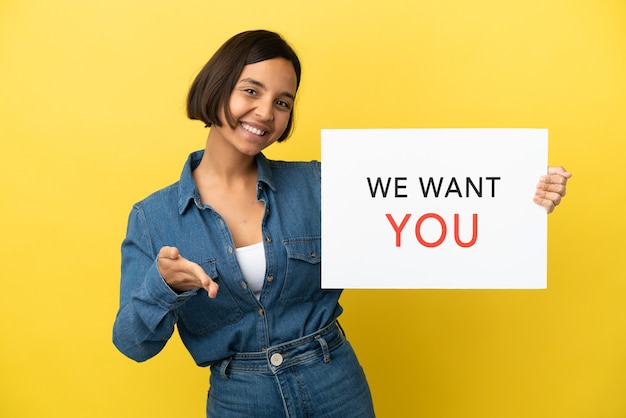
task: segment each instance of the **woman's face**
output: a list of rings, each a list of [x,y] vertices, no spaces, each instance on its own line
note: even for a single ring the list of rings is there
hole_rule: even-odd
[[[234,129],[227,123],[223,123],[221,127],[215,126],[211,129],[220,137],[240,152],[247,155],[255,155],[280,138],[287,126],[294,104],[296,92],[296,76],[294,68],[291,62],[282,58],[274,58],[245,66],[231,94],[229,102],[229,108],[234,124]],[[222,110],[221,120],[226,121]]]

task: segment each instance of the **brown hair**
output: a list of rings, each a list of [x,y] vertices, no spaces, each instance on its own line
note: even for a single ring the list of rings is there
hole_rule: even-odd
[[[193,82],[187,97],[187,114],[190,119],[203,121],[207,127],[213,125],[222,126],[222,122],[219,117],[220,111],[223,105],[226,120],[230,126],[234,127],[232,118],[228,104],[233,90],[245,65],[252,64],[274,58],[284,58],[292,63],[296,74],[296,92],[300,84],[301,72],[300,62],[295,52],[279,34],[264,30],[254,30],[240,33],[232,37],[221,46],[204,66]],[[284,141],[291,133],[293,122],[293,109],[286,127],[278,142]]]

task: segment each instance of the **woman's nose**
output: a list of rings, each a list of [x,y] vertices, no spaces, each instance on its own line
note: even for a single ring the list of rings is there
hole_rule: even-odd
[[[272,121],[274,117],[273,116],[273,112],[274,110],[273,105],[273,101],[267,100],[261,100],[257,102],[257,106],[256,108],[255,113],[261,120],[266,121]]]

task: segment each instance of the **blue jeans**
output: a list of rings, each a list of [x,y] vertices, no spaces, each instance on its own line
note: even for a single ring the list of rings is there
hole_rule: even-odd
[[[369,387],[362,369],[351,346],[338,326],[334,323],[318,332],[293,341],[268,348],[265,352],[253,353],[240,353],[211,367],[210,388],[207,404],[207,417],[214,418],[276,418],[280,417],[295,418],[348,418],[352,417],[367,418],[375,416]]]

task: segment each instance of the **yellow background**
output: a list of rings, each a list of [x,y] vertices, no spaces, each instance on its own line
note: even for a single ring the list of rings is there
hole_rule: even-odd
[[[287,159],[318,159],[320,128],[460,127],[533,127],[550,129],[550,164],[562,164],[574,173],[565,202],[549,220],[549,288],[541,291],[346,291],[341,301],[346,309],[342,322],[366,370],[379,417],[547,417],[626,418],[626,291],[624,267],[624,221],[626,102],[626,3],[622,0],[430,0],[350,1],[326,0],[285,2],[172,0],[1,0],[0,5],[0,181],[2,201],[0,227],[0,417],[203,417],[208,370],[196,367],[176,336],[160,355],[141,365],[125,358],[113,348],[110,336],[118,299],[120,245],[132,203],[177,179],[187,153],[203,147],[207,130],[184,117],[184,96],[193,76],[221,43],[240,30],[262,28],[279,31],[296,47],[305,68],[296,111],[296,133],[287,143],[274,145],[268,156]]]

